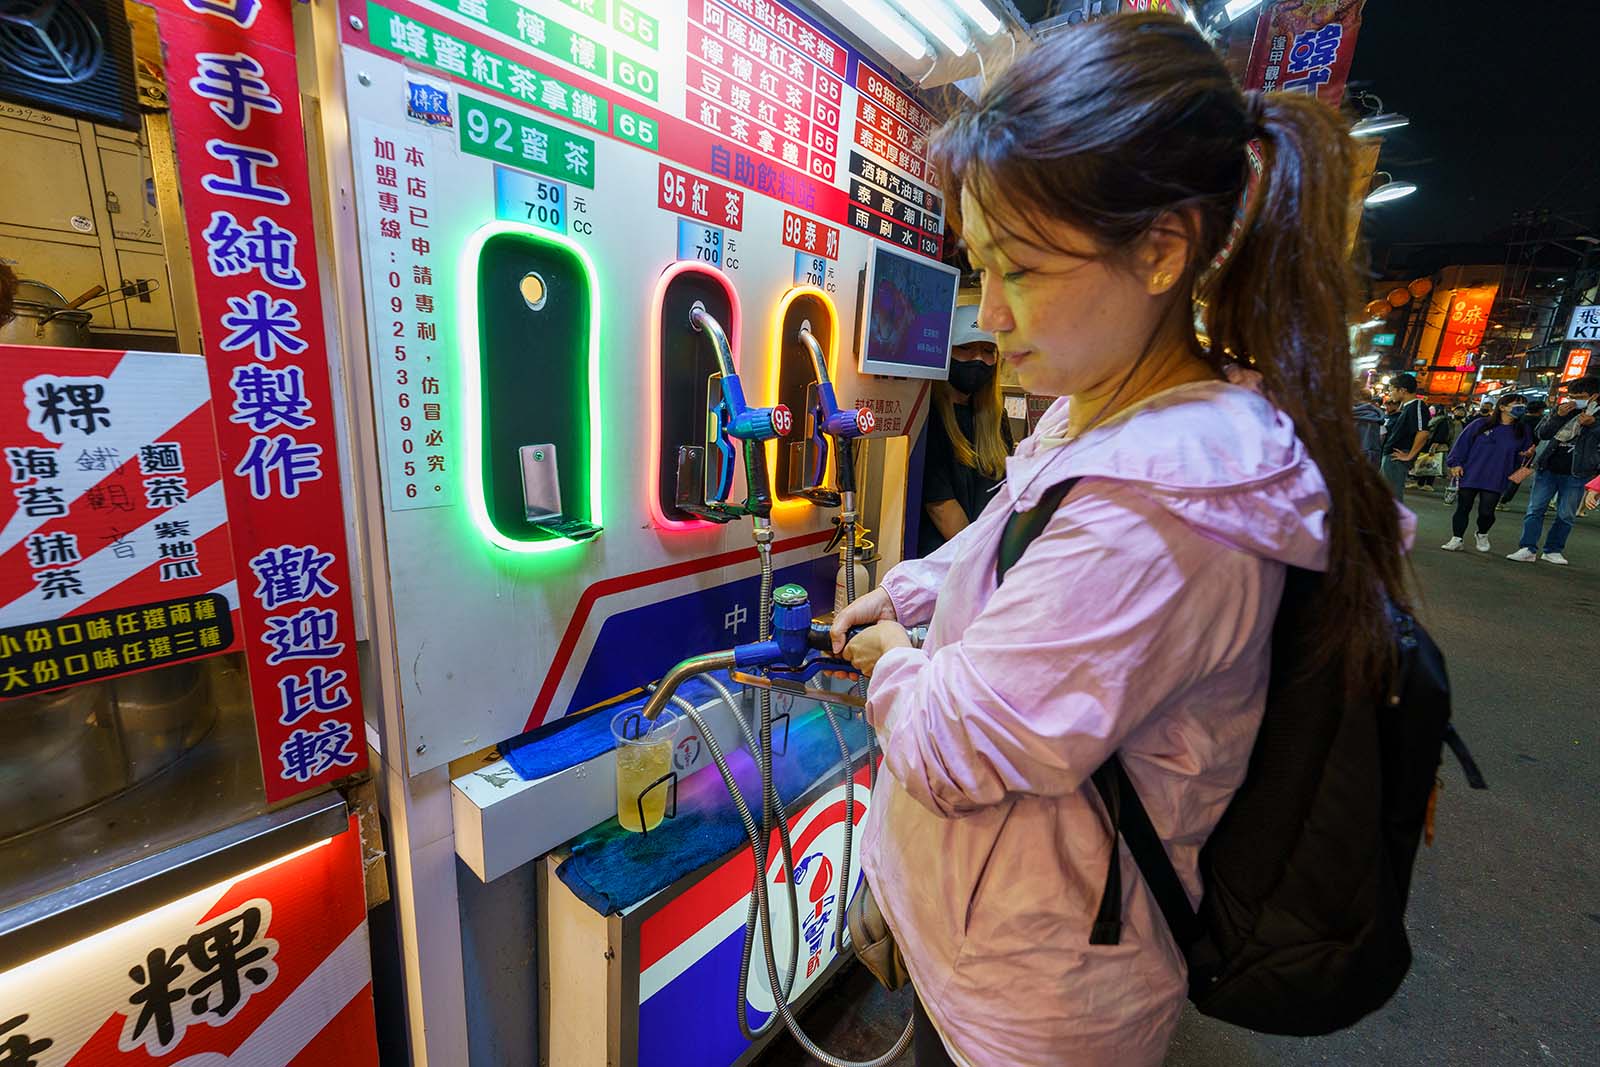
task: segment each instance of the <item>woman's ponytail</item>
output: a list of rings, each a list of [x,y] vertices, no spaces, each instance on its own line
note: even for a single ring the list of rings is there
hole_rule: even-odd
[[[1343,119],[1309,96],[1276,92],[1263,98],[1259,135],[1265,166],[1249,223],[1231,254],[1201,295],[1212,350],[1238,359],[1262,374],[1270,395],[1293,420],[1300,437],[1325,478],[1333,505],[1328,519],[1329,563],[1322,590],[1326,633],[1314,635],[1313,645],[1328,657],[1343,656],[1354,688],[1386,678],[1392,655],[1383,597],[1407,605],[1398,511],[1392,493],[1363,454],[1353,419],[1353,382],[1348,326],[1358,291],[1350,259],[1353,246],[1353,148]]]

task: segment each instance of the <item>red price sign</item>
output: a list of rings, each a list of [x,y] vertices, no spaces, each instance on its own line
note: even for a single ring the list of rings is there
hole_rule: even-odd
[[[820,255],[830,259],[838,259],[840,233],[838,229],[786,210],[784,214],[782,239],[784,245],[811,255]]]
[[[662,163],[659,169],[658,196],[658,207],[701,221],[735,230],[742,229],[744,192]]]

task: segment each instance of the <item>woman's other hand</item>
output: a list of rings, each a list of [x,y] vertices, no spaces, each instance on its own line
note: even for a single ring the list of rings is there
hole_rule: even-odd
[[[1585,514],[1600,507],[1600,490],[1587,490],[1582,501],[1582,505],[1580,509],[1580,514]]]
[[[893,603],[883,587],[878,587],[858,598],[837,613],[831,626],[832,648],[836,655],[841,654],[848,640],[849,630],[859,626],[867,626],[883,620],[894,621],[897,617]]]
[[[881,620],[851,639],[842,651],[844,656],[863,676],[870,676],[883,655],[892,649],[913,647],[905,627],[892,620]]]
[[[1460,466],[1454,466],[1449,468],[1449,473],[1452,477],[1461,478],[1464,474],[1464,467]]]

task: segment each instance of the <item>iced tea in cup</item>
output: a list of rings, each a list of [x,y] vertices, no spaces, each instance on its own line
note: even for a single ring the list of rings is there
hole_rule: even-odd
[[[643,832],[657,827],[664,818],[668,794],[674,787],[670,780],[662,780],[672,773],[673,748],[683,717],[670,710],[665,710],[652,722],[641,715],[637,709],[628,709],[617,714],[610,723],[615,742],[618,820],[623,828],[632,832]]]

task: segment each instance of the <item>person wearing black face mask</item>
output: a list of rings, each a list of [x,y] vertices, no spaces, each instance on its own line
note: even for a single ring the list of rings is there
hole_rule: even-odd
[[[1005,463],[1013,448],[996,371],[996,348],[993,336],[977,327],[978,304],[974,301],[957,305],[953,327],[949,379],[933,385],[933,402],[928,423],[918,547],[919,555],[926,556],[966,527],[983,510],[1004,475]]]

